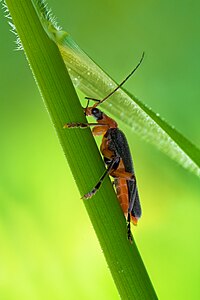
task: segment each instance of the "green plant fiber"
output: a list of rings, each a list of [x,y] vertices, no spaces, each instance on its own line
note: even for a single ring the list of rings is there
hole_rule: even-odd
[[[63,125],[67,122],[73,122],[77,120],[81,122],[86,122],[82,108],[78,99],[64,63],[57,46],[46,34],[35,10],[31,0],[22,1],[7,0],[6,3],[17,31],[30,66],[56,131],[81,195],[89,191],[97,181],[105,169],[95,142],[89,129],[83,130],[64,130]],[[90,218],[100,243],[118,291],[122,299],[157,299],[156,295],[140,255],[134,242],[131,245],[126,236],[126,223],[115,194],[109,179],[107,178],[103,187],[92,199],[84,202]]]

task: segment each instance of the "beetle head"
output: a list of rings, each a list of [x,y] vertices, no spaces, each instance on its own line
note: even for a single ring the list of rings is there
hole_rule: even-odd
[[[103,114],[102,111],[97,108],[93,106],[92,107],[88,107],[84,108],[84,112],[86,116],[93,116],[96,120],[100,120],[103,118]]]

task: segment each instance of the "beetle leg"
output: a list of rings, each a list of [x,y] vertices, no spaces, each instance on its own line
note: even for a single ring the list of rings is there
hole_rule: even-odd
[[[117,158],[115,157],[108,166],[108,167],[101,177],[97,184],[95,186],[90,192],[86,194],[82,197],[80,198],[84,199],[88,199],[92,197],[99,189],[105,177],[111,173],[113,166]]]
[[[91,126],[95,126],[94,127],[92,130],[93,135],[96,136],[102,135],[106,133],[108,129],[108,126],[104,124],[98,123],[82,123],[76,122],[78,123],[68,123],[64,124],[63,128],[87,128]]]
[[[131,213],[132,210],[135,202],[137,190],[136,184],[133,191],[133,192],[131,196],[131,200],[129,204],[128,213]]]
[[[99,126],[99,122],[97,125],[98,126],[96,126],[92,129],[92,133],[94,136],[98,136],[103,135],[107,132],[108,128],[108,126],[104,124],[103,126],[103,124]]]
[[[130,181],[134,181],[136,184],[136,178],[134,174],[129,172],[123,171],[125,170],[116,169],[118,170],[114,170],[111,174],[111,176],[118,178],[126,179],[126,180]]]
[[[127,235],[128,239],[130,242],[131,244],[133,241],[131,231],[131,227],[130,222],[131,218],[130,213],[128,213],[127,222]]]
[[[74,123],[68,123],[64,124],[63,128],[87,128],[87,127],[100,125],[100,126],[104,125],[103,123],[102,125],[98,123],[84,123],[76,122]]]

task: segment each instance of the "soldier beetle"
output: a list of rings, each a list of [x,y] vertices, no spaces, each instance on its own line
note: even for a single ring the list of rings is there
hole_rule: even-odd
[[[102,144],[101,142],[100,150],[103,156],[107,168],[102,176],[93,189],[82,197],[86,199],[90,198],[97,192],[106,176],[109,175],[114,178],[114,184],[116,191],[117,197],[127,221],[127,235],[130,242],[132,242],[131,228],[130,221],[136,226],[138,220],[141,216],[141,209],[139,197],[136,183],[136,179],[131,156],[127,140],[123,132],[118,127],[118,123],[96,107],[101,104],[117,91],[131,76],[141,64],[144,57],[144,51],[138,64],[126,78],[109,94],[101,100],[88,97],[84,97],[88,100],[87,105],[84,109],[85,115],[94,117],[98,123],[68,123],[64,125],[64,128],[86,128],[94,125],[92,132],[94,136],[103,135]],[[95,101],[94,106],[89,106],[90,100]]]

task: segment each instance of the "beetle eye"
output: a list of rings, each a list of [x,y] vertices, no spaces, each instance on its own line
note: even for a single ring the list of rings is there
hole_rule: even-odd
[[[101,120],[103,116],[103,114],[100,110],[96,108],[92,108],[91,112],[93,116],[96,120]]]
[[[99,109],[95,108],[92,109],[92,114],[95,115],[97,115],[99,113]]]

